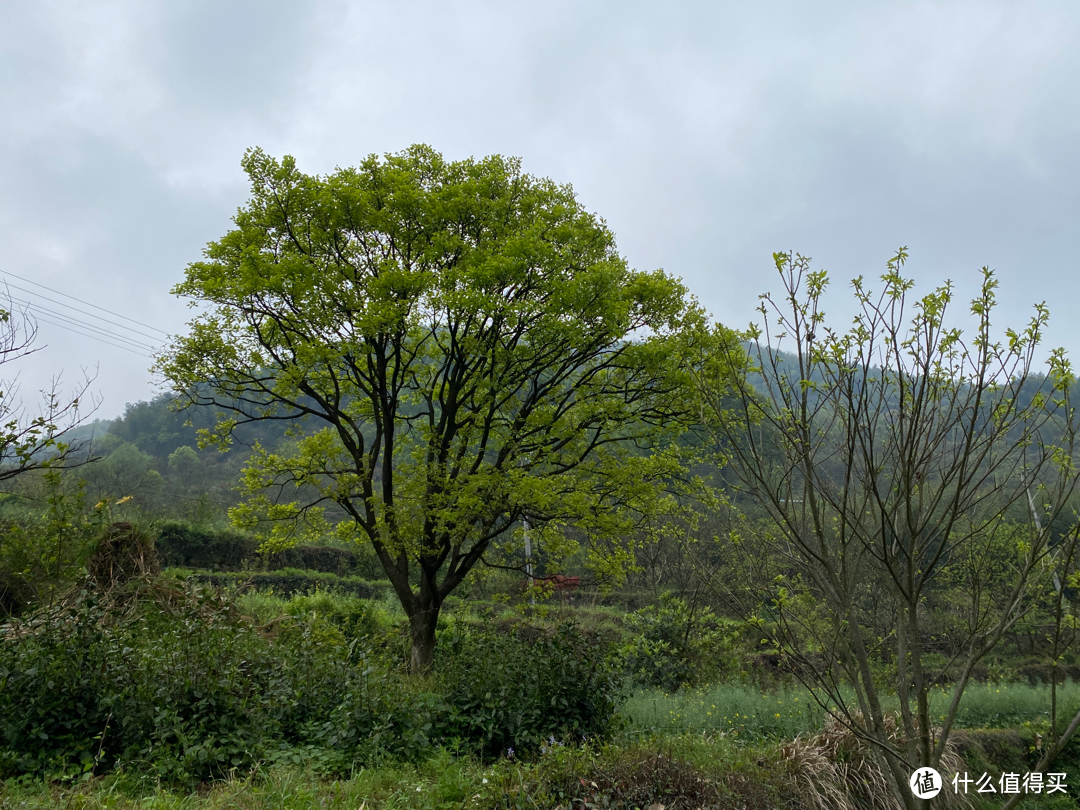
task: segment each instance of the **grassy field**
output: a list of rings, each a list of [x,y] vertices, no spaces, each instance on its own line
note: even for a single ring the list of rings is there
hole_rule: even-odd
[[[630,733],[696,733],[723,734],[746,739],[766,739],[789,738],[821,728],[826,712],[803,688],[789,687],[765,692],[740,684],[722,684],[670,694],[652,690],[636,692],[627,702],[622,711],[628,722]],[[973,684],[966,691],[957,714],[956,726],[960,728],[1017,728],[1047,724],[1050,710],[1050,687],[1018,684]],[[1069,682],[1058,687],[1058,724],[1064,726],[1080,709],[1080,684]],[[943,719],[950,696],[944,689],[935,693],[931,708],[936,719]],[[886,708],[896,710],[898,706],[894,699],[885,701]]]
[[[783,689],[768,693],[744,685],[724,684],[693,690],[686,690],[670,694],[654,690],[640,691],[631,696],[622,710],[628,724],[627,734],[675,734],[687,732],[729,736],[746,740],[791,737],[821,727],[825,713],[802,691]]]

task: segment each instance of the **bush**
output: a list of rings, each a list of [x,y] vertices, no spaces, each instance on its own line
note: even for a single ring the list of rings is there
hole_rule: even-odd
[[[197,782],[226,775],[231,768],[248,768],[282,734],[289,718],[283,708],[295,703],[307,684],[320,686],[318,679],[297,679],[281,661],[267,642],[242,624],[217,615],[208,618],[189,608],[181,616],[158,622],[152,643],[144,636],[124,633],[130,652],[115,664],[120,671],[116,673],[110,702],[118,717],[118,735],[123,744],[118,760],[144,763],[165,779]]]
[[[447,703],[442,696],[419,688],[413,683],[375,663],[362,661],[351,677],[330,720],[312,731],[313,740],[339,751],[342,765],[349,763],[371,765],[390,759],[417,761],[430,754],[435,744],[452,742],[439,735],[446,730]]]
[[[710,608],[687,601],[666,591],[661,597],[659,604],[648,606],[629,615],[627,619],[627,629],[638,634],[624,649],[626,667],[632,678],[640,684],[673,691],[686,686],[694,686],[717,679],[730,670],[737,656],[734,646],[736,633],[731,625],[713,614]]]
[[[457,739],[490,758],[511,749],[522,752],[539,749],[544,740],[604,736],[614,729],[616,709],[622,698],[621,680],[612,664],[608,648],[583,634],[573,624],[564,624],[552,633],[543,633],[531,640],[521,632],[507,634],[456,625],[441,635],[436,651],[435,670],[446,697],[449,712],[442,722],[443,737]]]
[[[86,561],[99,535],[103,515],[100,509],[87,509],[84,489],[81,484],[74,486],[57,470],[48,470],[39,474],[21,477],[18,482],[28,498],[5,499],[3,517],[0,521],[0,616],[17,616],[34,604],[70,588],[83,574]],[[19,502],[34,504],[32,508],[18,507]]]
[[[339,577],[329,574],[290,569],[269,573],[262,572],[245,574],[233,573],[205,574],[195,574],[191,577],[197,581],[211,584],[219,587],[240,588],[250,588],[255,590],[270,591],[286,599],[295,595],[330,591],[363,599],[379,599],[388,589],[388,583],[371,582],[355,577]]]
[[[185,521],[174,520],[162,523],[157,540],[158,551],[165,565],[179,567],[201,568],[215,570],[239,570],[247,560],[254,560],[258,555],[258,543],[254,538],[238,532],[226,531],[214,531],[196,526]]]
[[[316,731],[318,743],[336,748],[355,763],[376,764],[387,757],[415,761],[429,755],[434,745],[471,750],[490,759],[508,752],[534,752],[553,740],[605,737],[615,728],[617,707],[622,697],[621,682],[605,647],[569,624],[531,638],[523,631],[510,633],[476,629],[457,623],[441,633],[436,651],[435,676],[427,680],[407,680],[377,664],[366,648],[332,717]]]
[[[242,619],[219,594],[199,589],[179,594],[155,583],[156,593],[164,602],[134,610],[126,600],[110,601],[83,590],[60,609],[41,613],[11,630],[0,644],[0,778],[26,773],[65,775],[126,763],[138,762],[170,781],[196,782],[225,775],[232,768],[247,768],[279,746],[308,743],[312,728],[332,715],[351,678],[347,646],[340,631],[327,622],[291,620],[271,639]]]
[[[363,566],[363,556],[355,551],[331,547],[306,545],[282,550],[268,555],[260,555],[258,541],[252,536],[237,531],[208,529],[179,519],[163,522],[157,541],[159,553],[166,565],[220,571],[238,571],[253,563],[268,571],[280,571],[284,569],[300,569],[345,577],[357,574]]]
[[[273,621],[260,625],[243,616],[227,594],[185,582],[186,591],[165,580],[143,575],[109,591],[95,592],[92,579],[57,606],[4,626],[0,640],[0,780],[25,774],[67,778],[129,765],[169,783],[194,784],[252,768],[259,762],[304,762],[332,772],[391,759],[421,760],[436,746],[471,749],[491,758],[510,749],[534,751],[547,739],[603,736],[613,728],[621,683],[603,645],[569,625],[533,636],[452,626],[440,634],[436,677],[413,679],[396,670],[378,650],[392,639],[378,605],[323,593],[291,599]]]
[[[330,623],[341,631],[345,638],[351,640],[371,639],[384,633],[389,629],[389,621],[380,605],[368,599],[323,591],[318,591],[309,594],[295,595],[284,606],[284,613],[297,618],[310,620],[317,617]]]
[[[64,772],[90,770],[105,749],[103,735],[109,726],[111,714],[106,663],[121,647],[111,642],[101,624],[103,613],[94,598],[85,592],[72,604],[39,615],[18,637],[10,638],[11,630],[0,641],[0,778],[31,772]]]
[[[268,555],[266,567],[271,571],[293,568],[333,574],[340,576],[350,576],[357,573],[360,557],[356,552],[337,548],[322,546],[299,546],[287,549]]]

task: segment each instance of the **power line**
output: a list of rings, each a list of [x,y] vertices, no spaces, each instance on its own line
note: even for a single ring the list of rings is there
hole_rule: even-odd
[[[146,356],[151,356],[146,352],[152,352],[153,348],[127,341],[123,337],[71,319],[63,319],[58,322],[50,319],[34,315],[36,321],[57,326],[82,335],[95,338],[114,346],[127,349]],[[116,344],[115,340],[124,341]]]
[[[145,333],[127,326],[123,324],[111,321],[93,313],[84,311],[63,302],[54,300],[33,291],[12,284],[8,284],[9,287],[33,295],[37,296],[41,299],[58,305],[113,325],[117,327],[151,339],[156,340],[156,336]],[[34,301],[22,301],[13,297],[13,301],[30,305],[34,305]],[[40,309],[47,311],[43,308]]]
[[[75,333],[94,339],[107,344],[149,359],[153,359],[151,355],[145,354],[133,348],[112,342],[98,335],[81,331],[67,324],[53,322],[45,318],[37,317],[38,321],[63,328]]]
[[[7,275],[40,288],[98,310],[131,322],[168,336],[166,332],[150,325],[136,320],[88,302],[82,300],[47,286],[19,276],[6,270],[0,270],[0,273]]]
[[[123,343],[115,342],[124,339],[109,333],[102,333],[91,326],[75,322],[58,321],[39,316],[35,316],[36,321],[65,329],[74,333],[97,339],[109,345],[127,349],[143,356],[149,357],[153,349],[145,347],[139,344]]]
[[[156,347],[128,337],[123,334],[106,329],[70,316],[62,312],[58,312],[39,306],[32,302],[24,301],[20,299],[12,298],[12,301],[26,306],[29,313],[34,315],[38,312],[44,313],[50,316],[64,320],[82,328],[92,330],[148,351],[153,351]]]
[[[109,329],[82,320],[76,317],[41,306],[34,300],[25,300],[8,295],[11,301],[27,308],[28,312],[37,320],[130,352],[149,359],[154,359],[152,353],[157,347]],[[168,337],[168,333],[150,325],[75,297],[5,270],[0,270],[0,274],[7,275],[55,294],[146,328]],[[77,308],[69,304],[52,299],[37,292],[5,281],[7,286],[89,317],[100,323],[105,323],[127,332],[154,340],[155,336]],[[60,320],[37,316],[38,311]]]
[[[66,313],[58,312],[34,305],[27,301],[26,313],[34,317],[37,312],[42,312],[52,317],[59,318],[78,327],[90,330],[124,342],[145,350],[152,351],[157,347],[131,338],[127,336],[68,315]]]

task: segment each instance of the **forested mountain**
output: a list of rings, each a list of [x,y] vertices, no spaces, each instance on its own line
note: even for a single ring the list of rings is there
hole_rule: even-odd
[[[162,394],[151,400],[127,404],[122,416],[114,420],[97,420],[74,429],[65,437],[71,443],[84,445],[86,453],[98,459],[82,468],[81,475],[87,482],[87,495],[96,500],[129,498],[142,507],[180,517],[224,517],[225,509],[240,500],[235,488],[241,471],[256,440],[266,448],[276,448],[286,437],[290,421],[262,421],[238,426],[230,452],[198,448],[198,430],[212,428],[216,418],[213,408],[195,406],[180,411],[172,395]],[[762,353],[766,368],[751,372],[749,382],[764,394],[768,383],[795,386],[799,378],[797,357],[777,350]],[[1032,375],[1016,393],[1025,404],[1038,394],[1046,380],[1044,375]],[[811,381],[820,382],[823,374],[819,368],[810,374]],[[715,471],[723,482],[727,476],[723,471]],[[1074,386],[1074,394],[1080,394],[1080,384]],[[748,350],[756,353],[756,347],[747,345]]]

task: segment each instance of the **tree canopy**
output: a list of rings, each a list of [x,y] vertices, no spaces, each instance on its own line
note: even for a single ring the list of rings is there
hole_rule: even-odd
[[[500,538],[508,537],[523,518],[548,527],[570,522],[590,533],[618,533],[617,505],[656,490],[644,482],[672,473],[670,458],[652,449],[656,432],[680,426],[688,404],[686,366],[678,357],[691,334],[704,335],[702,314],[679,281],[661,271],[635,272],[617,252],[613,235],[602,220],[583,209],[570,187],[522,173],[519,161],[496,156],[451,162],[423,145],[321,176],[303,175],[289,156],[277,161],[256,148],[243,158],[253,196],[234,218],[236,228],[206,248],[204,260],[192,263],[175,291],[203,309],[157,365],[188,402],[217,406],[223,417],[203,438],[227,445],[232,430],[253,420],[304,419],[288,452],[256,448],[244,480],[251,497],[232,514],[241,525],[271,524],[270,542],[292,543],[306,527],[324,530],[327,506],[346,516],[338,532],[371,543],[412,624],[414,669],[429,668],[439,607]]]

